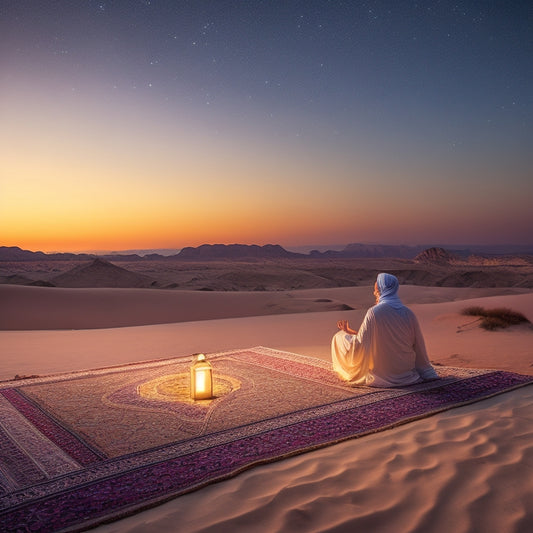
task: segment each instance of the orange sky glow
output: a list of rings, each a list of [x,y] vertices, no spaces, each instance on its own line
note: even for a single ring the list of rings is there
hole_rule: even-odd
[[[254,36],[245,32],[258,21],[244,9],[242,23],[217,12],[217,22],[207,26],[212,33],[198,33],[204,13],[191,6],[188,18],[176,7],[140,7],[144,15],[109,5],[106,9],[77,11],[66,2],[59,18],[54,15],[54,6],[31,13],[13,11],[1,34],[2,63],[0,111],[0,245],[45,251],[74,251],[179,248],[207,243],[280,244],[285,247],[366,242],[389,244],[533,244],[533,181],[531,177],[531,126],[526,73],[513,85],[514,72],[506,62],[508,46],[514,47],[516,61],[531,64],[516,26],[502,50],[488,49],[485,28],[462,28],[466,22],[442,12],[447,28],[458,24],[486,56],[484,76],[471,76],[471,61],[480,70],[478,55],[469,56],[462,42],[425,36],[435,49],[413,47],[410,39],[392,44],[364,22],[357,7],[307,12],[309,21],[318,12],[327,20],[309,24],[309,36],[300,27],[286,32],[279,53],[263,53],[278,46],[263,23],[256,27]],[[416,18],[404,17],[406,35],[424,34],[432,25],[412,22]],[[135,17],[136,36],[129,35],[124,17]],[[441,58],[448,58],[451,75],[443,75]],[[352,36],[354,25],[359,27],[360,44],[354,46]],[[276,23],[293,27],[282,16]],[[243,50],[240,34],[247,35]]]

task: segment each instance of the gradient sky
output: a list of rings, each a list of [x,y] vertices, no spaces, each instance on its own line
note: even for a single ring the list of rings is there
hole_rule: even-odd
[[[533,4],[529,1],[290,1],[159,0],[55,1],[3,0],[0,5],[1,117],[0,140],[0,245],[47,251],[63,251],[174,248],[205,243],[279,243],[286,246],[362,242],[401,244],[533,244]]]

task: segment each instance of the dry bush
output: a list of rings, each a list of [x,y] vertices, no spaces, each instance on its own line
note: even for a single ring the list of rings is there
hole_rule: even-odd
[[[489,330],[494,330],[500,328],[506,328],[513,325],[517,325],[523,323],[531,323],[522,313],[506,308],[485,309],[479,306],[472,306],[464,309],[461,314],[471,316],[477,316],[481,318],[480,323],[480,327]]]
[[[480,306],[473,306],[465,308],[460,312],[464,315],[471,316],[484,316],[485,310]]]

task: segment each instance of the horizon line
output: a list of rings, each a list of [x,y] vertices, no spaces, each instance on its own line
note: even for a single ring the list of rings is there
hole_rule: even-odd
[[[474,243],[466,244],[437,243],[397,244],[381,242],[366,242],[350,242],[343,244],[318,244],[296,245],[285,245],[278,243],[257,244],[253,243],[205,243],[195,246],[186,245],[180,248],[176,247],[146,248],[134,248],[114,250],[79,250],[73,251],[55,250],[51,251],[33,250],[16,245],[12,246],[8,246],[0,245],[0,248],[15,248],[33,253],[42,253],[46,255],[65,254],[81,255],[83,254],[100,256],[105,255],[147,255],[152,253],[164,256],[178,255],[184,248],[198,248],[202,246],[216,246],[220,245],[227,246],[237,245],[242,246],[279,246],[288,251],[298,251],[303,254],[302,250],[307,250],[307,254],[312,251],[317,250],[322,252],[331,251],[343,251],[346,247],[355,245],[414,248],[424,247],[431,248],[441,248],[451,250],[461,250],[473,248],[479,249],[480,248],[496,249],[507,248],[530,248],[533,253],[533,243],[515,243],[481,244]],[[160,252],[167,252],[166,254]]]

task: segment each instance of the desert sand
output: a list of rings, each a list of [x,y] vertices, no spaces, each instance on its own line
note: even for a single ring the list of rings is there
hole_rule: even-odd
[[[253,469],[128,518],[96,529],[100,532],[237,532],[314,531],[526,532],[533,531],[533,387],[527,387],[386,431]],[[357,328],[372,300],[372,287],[328,288],[272,292],[246,292],[156,291],[144,289],[69,289],[9,286],[0,286],[0,312],[1,380],[13,379],[15,375],[42,375],[132,362],[261,345],[329,360],[329,345],[337,319],[346,318]],[[472,318],[459,314],[465,306],[510,307],[533,319],[533,292],[529,289],[481,289],[402,286],[399,295],[418,315],[432,362],[437,365],[506,369],[533,375],[533,330],[527,325],[491,332],[480,329]]]

